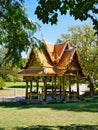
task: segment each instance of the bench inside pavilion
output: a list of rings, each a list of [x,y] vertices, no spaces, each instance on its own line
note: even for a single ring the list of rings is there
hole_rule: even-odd
[[[41,50],[39,50],[36,48],[32,48],[25,64],[23,70],[22,70],[17,74],[24,77],[26,84],[26,88],[25,99],[29,99],[31,100],[36,98],[37,100],[46,101],[50,99],[51,100],[66,100],[67,95],[71,100],[73,94],[72,91],[71,86],[71,82],[74,77],[76,84],[76,93],[75,91],[76,98],[79,98],[79,80],[83,77],[84,77],[83,71],[80,63],[79,56],[78,52],[76,47],[71,47],[69,41],[64,42],[59,44],[55,44],[55,45],[48,43],[45,41],[43,41],[45,45],[45,48]],[[42,91],[40,91],[39,83],[42,82],[43,82],[43,84]],[[69,85],[67,91],[66,88],[66,82],[69,82]],[[48,82],[50,83],[51,81],[51,87],[49,90],[48,86]],[[36,81],[36,91],[34,85],[34,84]],[[58,87],[58,83],[59,81],[59,85]]]

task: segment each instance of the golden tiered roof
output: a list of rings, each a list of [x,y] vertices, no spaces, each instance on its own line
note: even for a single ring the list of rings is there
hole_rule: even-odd
[[[78,72],[82,77],[83,75],[83,73],[82,68],[80,64],[78,52],[76,48],[74,48],[70,47],[69,41],[67,41],[63,43],[53,45],[53,44],[48,43],[44,41],[44,43],[46,46],[46,48],[42,50],[35,49],[31,49],[31,51],[28,58],[23,70],[18,73],[19,75],[26,76],[43,76],[54,75],[61,76],[66,73],[75,74]]]

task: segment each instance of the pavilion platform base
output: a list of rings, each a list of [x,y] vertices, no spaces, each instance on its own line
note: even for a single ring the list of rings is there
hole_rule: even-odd
[[[38,100],[39,99],[35,99],[29,100],[31,99],[26,99],[19,102],[24,105],[27,104],[43,104],[43,102]]]
[[[40,98],[29,99],[29,98],[22,101],[21,100],[21,104],[43,104],[47,103],[45,104],[52,103],[61,103],[74,102],[78,102],[82,101],[80,99],[72,98],[71,97],[71,100],[69,96],[64,96],[66,97],[62,99],[61,95],[58,95],[54,97],[50,95],[46,97],[46,98],[45,100],[43,96],[40,96]]]

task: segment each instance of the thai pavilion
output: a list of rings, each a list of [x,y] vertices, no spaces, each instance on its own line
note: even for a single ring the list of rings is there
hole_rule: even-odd
[[[43,97],[43,101],[46,101],[48,96],[52,96],[50,97],[56,100],[57,99],[57,95],[59,95],[59,99],[62,100],[66,100],[66,93],[70,99],[71,98],[72,98],[71,82],[71,78],[74,77],[76,84],[77,91],[74,93],[76,93],[76,97],[79,98],[79,80],[84,76],[82,68],[80,64],[79,55],[76,47],[70,47],[69,41],[67,41],[63,43],[53,45],[53,44],[48,43],[45,41],[43,41],[46,47],[43,50],[39,50],[36,48],[31,49],[31,50],[23,69],[19,73],[18,71],[18,75],[23,76],[26,82],[26,93],[25,95],[26,99],[32,99],[36,97],[39,101],[41,96]],[[42,80],[44,85],[43,86],[42,92],[39,91],[40,88],[39,87],[40,77]],[[67,81],[68,80],[69,82],[69,86],[67,92],[65,84]],[[48,82],[50,79],[52,88],[50,89],[48,89]],[[36,91],[33,91],[33,83],[36,82]],[[57,82],[59,82],[59,87],[57,87]]]

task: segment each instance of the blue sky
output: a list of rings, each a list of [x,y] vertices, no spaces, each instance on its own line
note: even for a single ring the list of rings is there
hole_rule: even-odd
[[[67,14],[66,17],[64,14],[63,16],[59,15],[58,21],[57,25],[52,25],[51,27],[51,24],[44,24],[40,21],[39,21],[37,17],[34,13],[35,10],[37,6],[37,0],[26,0],[25,5],[25,6],[27,9],[27,13],[29,18],[38,23],[41,27],[40,31],[39,31],[34,35],[39,39],[41,39],[41,34],[42,34],[44,38],[47,42],[54,43],[55,43],[58,38],[60,38],[61,34],[65,34],[68,33],[68,28],[74,25],[78,25],[79,24],[84,25],[82,24],[87,24],[91,25],[91,20],[87,19],[89,20],[82,22],[79,20],[75,20],[74,18]]]

